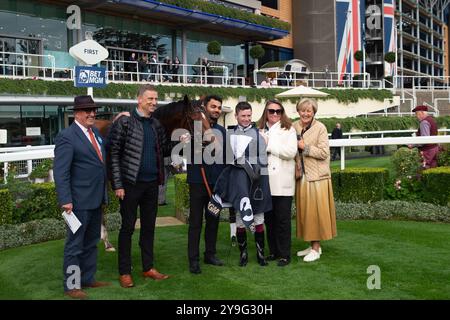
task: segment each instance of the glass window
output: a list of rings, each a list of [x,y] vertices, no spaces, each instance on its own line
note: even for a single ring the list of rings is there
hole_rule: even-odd
[[[17,146],[21,146],[20,139],[15,138],[22,135],[21,131],[20,112],[20,106],[2,106],[0,109],[0,128],[7,130],[7,144],[3,147]]]
[[[261,4],[264,6],[275,9],[278,9],[278,0],[261,0]]]

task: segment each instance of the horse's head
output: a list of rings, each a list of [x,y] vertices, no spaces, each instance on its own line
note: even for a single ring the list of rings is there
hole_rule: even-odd
[[[190,100],[186,94],[183,100],[185,106],[186,114],[186,119],[190,124],[190,128],[186,128],[194,135],[193,129],[195,129],[194,123],[198,121],[202,126],[202,131],[201,133],[203,137],[203,141],[211,142],[215,140],[211,130],[211,120],[209,116],[206,112],[202,99],[198,100]]]
[[[183,99],[175,102],[172,102],[156,109],[153,116],[159,120],[161,124],[165,127],[167,135],[170,137],[173,131],[181,128],[189,131],[191,135],[200,133],[198,132],[194,132],[195,127],[195,122],[198,121],[201,123],[202,130],[201,134],[205,133],[208,129],[211,129],[210,119],[206,113],[201,100],[190,100],[186,94]],[[207,133],[202,139],[206,141],[213,141],[211,134]]]

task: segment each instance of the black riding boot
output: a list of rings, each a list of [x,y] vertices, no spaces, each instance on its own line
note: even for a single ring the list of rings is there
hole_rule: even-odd
[[[248,262],[247,242],[247,237],[246,232],[237,232],[237,240],[240,252],[240,257],[239,266],[246,266]]]
[[[255,232],[255,239],[257,255],[257,260],[260,266],[267,266],[268,264],[264,256],[264,231],[260,232]]]

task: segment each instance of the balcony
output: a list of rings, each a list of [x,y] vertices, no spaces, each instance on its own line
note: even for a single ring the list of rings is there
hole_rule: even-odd
[[[411,41],[412,42],[418,42],[418,41],[417,37],[414,36],[408,33],[403,31],[404,32],[399,32],[399,35],[402,36],[407,39]]]
[[[365,34],[366,38],[366,40],[382,40],[383,38],[383,31],[381,30],[367,30]]]

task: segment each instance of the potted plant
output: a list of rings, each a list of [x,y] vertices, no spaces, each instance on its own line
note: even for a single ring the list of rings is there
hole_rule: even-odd
[[[354,59],[357,61],[361,61],[359,62],[363,61],[363,51],[361,50],[359,50],[354,53]]]
[[[221,44],[217,41],[214,40],[214,41],[209,42],[207,46],[207,50],[209,54],[214,55],[220,55],[221,51]]]
[[[50,159],[45,159],[38,165],[34,168],[29,177],[30,179],[34,180],[34,183],[43,183],[48,178],[50,174],[49,171],[52,170],[53,165],[53,161]],[[53,174],[51,174],[51,179],[53,179]]]
[[[386,62],[391,64],[395,62],[396,61],[396,57],[395,52],[390,51],[385,54],[384,59]]]
[[[250,56],[254,59],[255,63],[254,65],[254,69],[257,70],[259,68],[258,64],[258,60],[264,56],[265,52],[264,48],[260,45],[254,45],[249,51]]]

